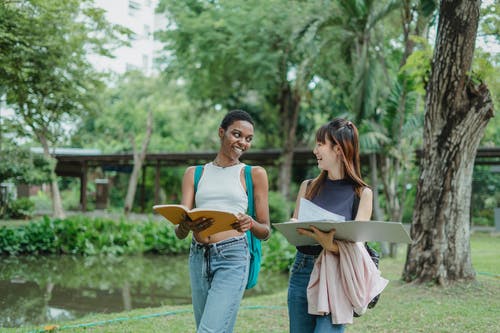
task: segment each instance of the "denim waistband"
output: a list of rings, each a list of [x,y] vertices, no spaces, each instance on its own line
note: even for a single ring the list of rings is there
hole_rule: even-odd
[[[192,241],[192,245],[197,247],[198,249],[205,248],[203,249],[219,248],[237,242],[244,241],[246,237],[244,234],[240,236],[233,237],[213,243],[199,243],[193,236]]]
[[[302,258],[306,260],[309,259],[315,260],[316,259],[319,257],[319,254],[310,254],[304,253],[298,250],[296,254],[297,258]]]

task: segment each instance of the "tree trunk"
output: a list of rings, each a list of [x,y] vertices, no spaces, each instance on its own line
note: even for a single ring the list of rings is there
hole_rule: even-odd
[[[384,193],[386,200],[386,210],[389,215],[390,221],[401,222],[402,220],[405,188],[398,192],[398,189],[405,186],[405,183],[401,184],[400,180],[404,171],[402,169],[400,160],[392,156],[382,156],[380,160],[381,168],[381,176],[384,186]],[[397,243],[390,243],[389,252],[389,257],[396,257],[398,245]]]
[[[290,185],[292,173],[293,157],[296,140],[296,132],[300,107],[300,103],[301,97],[299,91],[290,91],[290,88],[287,86],[282,93],[280,104],[281,112],[281,119],[283,126],[284,143],[282,156],[281,157],[281,161],[279,179],[279,189],[284,198],[289,199],[290,193]]]
[[[380,221],[384,219],[380,206],[378,188],[379,187],[378,180],[378,176],[377,157],[376,153],[369,153],[370,171],[370,182],[372,187],[373,193],[373,219]]]
[[[37,132],[37,136],[39,140],[42,145],[45,157],[50,160],[53,160],[54,162],[51,168],[51,197],[52,201],[53,217],[58,218],[64,218],[65,216],[60,193],[57,180],[57,176],[55,172],[57,161],[50,153],[48,141],[44,134]]]
[[[132,148],[133,146],[134,164],[133,169],[130,177],[129,182],[127,193],[124,206],[124,210],[125,214],[129,214],[132,208],[138,181],[139,175],[143,165],[149,143],[152,135],[153,125],[153,118],[152,111],[149,111],[148,113],[146,133],[140,152],[137,151],[134,138],[131,138]]]
[[[438,31],[432,66],[431,76],[427,87],[423,155],[421,161],[421,172],[418,184],[411,234],[413,241],[409,248],[403,276],[406,281],[425,282],[434,282],[440,285],[446,285],[451,282],[474,279],[475,274],[471,266],[469,213],[471,189],[471,180],[476,150],[488,121],[493,115],[493,105],[487,88],[483,83],[476,84],[469,76],[473,55],[479,17],[480,0],[442,0],[440,8]]]
[[[372,188],[373,194],[373,220],[380,221],[385,220],[381,210],[380,205],[378,189],[379,187],[378,180],[378,176],[377,157],[376,153],[369,153],[370,169],[370,184]],[[380,242],[381,248],[381,253],[383,257],[389,255],[389,247],[387,242]]]

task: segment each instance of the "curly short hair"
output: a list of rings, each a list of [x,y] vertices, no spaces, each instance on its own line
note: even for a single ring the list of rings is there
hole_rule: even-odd
[[[238,109],[234,110],[232,110],[227,113],[221,122],[220,127],[224,129],[225,130],[232,124],[237,121],[246,121],[254,125],[254,122],[251,116],[246,111]]]

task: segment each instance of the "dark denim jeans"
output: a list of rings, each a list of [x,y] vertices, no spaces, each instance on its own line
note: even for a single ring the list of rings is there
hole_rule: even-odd
[[[298,251],[297,252],[291,271],[288,292],[288,302],[289,324],[290,333],[340,333],[344,332],[344,325],[340,324],[332,324],[331,315],[312,315],[308,313],[307,288],[312,270],[317,256],[304,254]]]

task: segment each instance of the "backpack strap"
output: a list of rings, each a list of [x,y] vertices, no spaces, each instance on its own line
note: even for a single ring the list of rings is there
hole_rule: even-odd
[[[194,180],[194,192],[196,193],[199,181],[201,177],[203,170],[203,165],[198,165],[195,167]]]
[[[257,284],[261,263],[262,252],[261,245],[261,240],[256,237],[249,229],[246,232],[250,256],[250,261],[248,277],[247,284],[245,289],[251,289]],[[248,201],[248,205],[247,214],[254,218],[255,218],[254,198],[253,193],[253,184],[251,171],[252,166],[246,165],[244,170],[245,174],[245,179],[247,191]]]
[[[354,195],[354,199],[352,207],[352,220],[355,220],[358,210],[360,201],[360,197],[355,193]]]
[[[250,165],[246,165],[244,170],[245,176],[245,181],[247,190],[248,202],[248,215],[254,218],[255,218],[254,202],[253,189],[253,183],[252,179],[251,170],[252,167]]]

